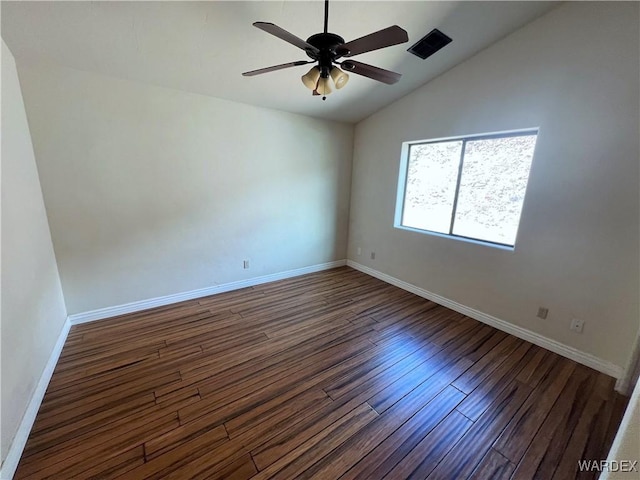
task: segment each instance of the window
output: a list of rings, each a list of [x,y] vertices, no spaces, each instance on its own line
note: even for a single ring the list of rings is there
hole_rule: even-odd
[[[454,237],[514,247],[538,130],[523,131],[419,142],[408,142],[404,144],[401,164],[395,226]]]

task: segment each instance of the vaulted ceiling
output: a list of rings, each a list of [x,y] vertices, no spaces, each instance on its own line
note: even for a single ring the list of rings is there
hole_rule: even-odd
[[[557,2],[469,2],[331,1],[328,31],[341,35],[348,41],[394,24],[403,27],[409,33],[409,43],[363,54],[354,59],[404,74],[399,83],[389,86],[352,74],[348,86],[323,100],[310,94],[299,79],[310,67],[302,66],[254,77],[242,77],[241,72],[307,58],[303,51],[253,27],[253,21],[272,22],[304,39],[323,30],[323,0],[310,2],[291,1],[171,2],[2,2],[2,36],[19,62],[40,61],[275,109],[328,119],[356,122],[408,93],[513,31],[557,6]],[[407,48],[435,27],[453,38],[453,42],[426,61],[407,52]]]

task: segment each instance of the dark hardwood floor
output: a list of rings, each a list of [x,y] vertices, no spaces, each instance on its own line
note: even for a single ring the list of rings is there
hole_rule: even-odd
[[[73,327],[70,333],[39,412],[17,472],[18,479],[325,479],[548,479],[595,478],[596,473],[578,473],[579,459],[605,459],[627,400],[613,391],[614,379],[347,267],[345,267]]]

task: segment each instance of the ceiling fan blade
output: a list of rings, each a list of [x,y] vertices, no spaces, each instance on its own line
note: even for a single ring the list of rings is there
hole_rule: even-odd
[[[407,42],[408,40],[408,35],[406,31],[397,25],[395,25],[351,41],[342,45],[338,49],[339,53],[344,51],[343,56],[348,57],[375,50]]]
[[[256,22],[252,24],[258,28],[302,49],[306,51],[310,51],[314,53],[319,53],[318,49],[305,41],[272,23],[266,22]]]
[[[304,65],[309,63],[313,63],[313,61],[297,61],[273,66],[255,70],[242,73],[243,76],[253,76],[271,72],[296,66]]]
[[[341,63],[342,70],[360,75],[388,84],[394,84],[398,82],[402,75],[398,73],[390,71],[378,67],[351,60],[347,60]]]

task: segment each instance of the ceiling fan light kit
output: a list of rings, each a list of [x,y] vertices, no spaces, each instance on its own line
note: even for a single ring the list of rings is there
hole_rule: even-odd
[[[301,77],[303,83],[306,87],[312,91],[316,89],[321,73],[319,67],[313,66],[306,74]]]
[[[320,77],[316,89],[315,87],[315,91],[317,95],[321,95],[326,98],[326,95],[329,95],[332,91],[328,77]]]
[[[324,76],[319,66],[313,66],[306,74],[301,77],[302,83],[310,90],[318,95],[326,96],[332,92],[328,76],[330,76],[337,90],[339,90],[347,84],[349,77],[346,73],[342,71],[337,67],[332,67],[328,75]]]
[[[305,51],[310,61],[302,60],[246,72],[242,76],[252,76],[311,63],[316,63],[306,74],[301,77],[302,83],[311,90],[313,95],[322,95],[323,101],[332,91],[329,76],[338,90],[345,86],[349,80],[349,76],[344,70],[388,84],[396,83],[400,79],[401,74],[352,60],[337,61],[343,57],[349,57],[363,53],[407,42],[408,36],[406,31],[395,25],[346,43],[343,38],[338,35],[328,32],[328,0],[325,1],[324,32],[312,35],[305,41],[272,23],[264,22],[254,22],[254,26],[283,40]],[[337,65],[341,66],[342,70]]]
[[[344,72],[337,67],[333,67],[330,72],[331,77],[333,80],[335,85],[338,90],[345,86],[348,82],[350,76]]]

